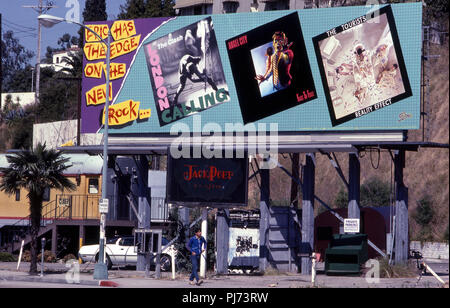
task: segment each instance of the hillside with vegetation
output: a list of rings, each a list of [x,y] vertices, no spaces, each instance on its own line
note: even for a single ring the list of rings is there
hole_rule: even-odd
[[[404,173],[404,181],[409,190],[410,236],[412,240],[433,240],[437,241],[448,240],[449,212],[449,149],[436,149],[420,148],[418,152],[407,152],[406,159],[406,167]],[[429,65],[430,71],[429,122],[430,128],[428,141],[449,144],[449,44],[447,38],[443,45],[431,45],[431,54],[440,55],[438,59],[431,59]],[[361,167],[361,200],[364,206],[386,206],[393,197],[393,177],[394,167],[389,153],[385,151],[378,152],[374,151],[361,153],[360,157]],[[346,195],[343,182],[326,156],[317,153],[316,160],[316,178],[315,187],[317,196],[334,208],[342,207],[345,202]],[[290,201],[290,178],[282,171],[274,168],[271,172],[271,197],[275,205],[288,205]],[[257,182],[254,178],[250,184],[249,198],[251,208],[259,205],[259,191]],[[348,179],[348,154],[336,153],[337,158]],[[408,141],[422,141],[422,129],[408,132]],[[287,169],[291,171],[291,160],[289,155],[280,155],[279,160]],[[364,190],[377,190],[378,195],[374,192],[371,205]],[[316,202],[316,214],[321,212],[325,209]],[[299,162],[304,163],[305,157],[301,153]],[[301,192],[298,197],[301,201]]]

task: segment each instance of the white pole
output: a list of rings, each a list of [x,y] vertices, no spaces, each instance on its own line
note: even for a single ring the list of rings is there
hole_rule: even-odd
[[[312,265],[311,278],[311,282],[313,288],[315,286],[316,270],[316,255],[313,251],[311,258],[312,258]]]
[[[174,281],[176,277],[175,266],[176,259],[174,251],[171,248],[171,257],[172,261],[171,264],[172,274],[172,278]]]
[[[424,261],[423,264],[430,273],[442,284],[445,285],[445,281],[444,281],[428,266]]]
[[[20,265],[23,251],[24,241],[25,240],[22,240],[21,245],[19,256],[17,266],[17,272],[19,269]]]
[[[202,235],[206,240],[207,236],[207,218],[208,212],[207,208],[203,208],[202,211],[202,218],[201,229]],[[206,276],[206,259],[207,255],[206,252],[206,248],[204,252],[202,252],[200,260],[200,276],[203,278],[207,277]]]

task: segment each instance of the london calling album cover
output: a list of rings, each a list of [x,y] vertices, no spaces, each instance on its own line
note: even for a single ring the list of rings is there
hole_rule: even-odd
[[[226,44],[244,124],[256,121],[312,100],[317,97],[316,92],[299,19],[297,11],[295,12],[235,37],[228,39]]]
[[[229,101],[229,95],[215,34],[212,19],[209,17],[198,22],[170,33],[145,45],[145,53],[160,126],[166,125],[210,108],[222,103]]]
[[[391,7],[387,6],[367,16],[362,16],[330,30],[318,36],[313,39],[331,119],[333,126],[355,119],[390,105],[412,95],[411,89],[400,45]]]

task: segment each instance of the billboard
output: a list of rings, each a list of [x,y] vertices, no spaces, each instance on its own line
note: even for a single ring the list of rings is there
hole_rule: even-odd
[[[239,206],[247,206],[248,158],[212,158],[208,159],[202,158],[175,158],[169,154],[168,158],[167,185],[167,202],[173,204],[180,204],[184,206],[203,206],[216,207]]]
[[[313,38],[330,115],[333,126],[363,116],[392,104],[405,98],[412,96],[412,93],[391,8],[389,6],[381,9],[372,16],[364,15],[332,29],[320,35]]]
[[[300,25],[298,14],[295,12],[261,26],[248,32],[241,34],[226,41],[229,58],[244,124],[259,120],[317,98],[314,82]]]
[[[109,95],[112,103],[107,117],[110,125],[110,133],[124,135],[167,134],[178,125],[192,132],[201,132],[203,128],[198,119],[203,123],[213,123],[227,131],[227,123],[236,124],[232,129],[245,131],[260,124],[276,123],[280,132],[307,132],[397,130],[420,129],[421,22],[422,16],[422,3],[405,3],[386,6],[371,12],[368,7],[345,7],[309,10],[280,11],[203,16],[187,16],[116,21],[92,22],[86,25],[104,37],[111,31],[113,42],[111,46],[111,89]],[[82,113],[82,133],[101,133],[104,120],[104,108],[106,95],[104,45],[87,32],[85,36]]]
[[[153,97],[157,100],[156,109],[160,126],[166,125],[190,115],[197,113],[229,100],[229,93],[224,74],[211,17],[210,17],[170,33],[149,43],[144,46],[153,92]],[[171,48],[173,44],[181,41],[185,42],[178,48]]]

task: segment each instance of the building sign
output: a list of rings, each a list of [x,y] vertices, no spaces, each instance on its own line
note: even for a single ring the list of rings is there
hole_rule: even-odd
[[[198,158],[191,158],[187,159],[183,158],[176,159],[169,155],[168,165],[167,186],[167,202],[187,206],[205,206],[214,207],[247,205],[247,198],[248,158],[214,158],[210,159]]]
[[[107,199],[100,199],[99,202],[99,213],[103,214],[107,214],[109,210],[109,200]]]
[[[344,233],[359,233],[360,231],[360,219],[344,219]]]
[[[104,38],[111,32],[110,92],[106,94],[106,57],[105,44],[87,31],[85,34],[82,107],[82,133],[100,133],[105,122],[104,109],[106,98],[111,98],[111,109],[108,118],[112,134],[137,136],[152,133],[167,134],[181,126],[192,132],[201,132],[203,128],[194,121],[200,116],[202,123],[215,123],[225,131],[235,128],[226,124],[240,125],[247,131],[260,124],[277,124],[280,132],[409,130],[420,128],[420,103],[422,2],[382,5],[379,10],[371,11],[371,7],[357,6],[319,9],[212,15],[92,22],[85,24]]]

